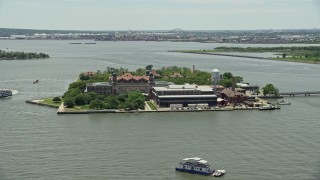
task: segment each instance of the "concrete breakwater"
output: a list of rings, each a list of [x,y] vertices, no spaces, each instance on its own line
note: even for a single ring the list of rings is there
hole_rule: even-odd
[[[205,110],[123,110],[125,111],[119,110],[94,110],[76,111],[57,111],[57,114],[91,114],[108,113],[153,113],[158,112],[156,113],[171,112],[196,112],[213,111],[233,111],[233,109],[209,109]],[[237,110],[244,110],[246,109],[242,109],[238,108],[240,109],[234,109]],[[252,108],[246,108],[249,109],[254,109]]]
[[[60,106],[54,105],[46,104],[41,100],[27,100],[26,103],[42,106],[53,108],[57,109],[57,114],[61,115],[64,114],[91,114],[112,113],[151,113],[158,112],[156,113],[167,112],[202,112],[207,111],[205,112],[212,111],[224,111],[245,110],[257,110],[260,108],[258,107],[238,106],[217,107],[208,108],[200,109],[202,108],[196,109],[186,109],[188,108],[180,109],[160,108],[156,110],[152,110],[146,106],[145,110],[135,110],[115,109],[104,109],[98,110],[90,109],[86,109],[80,110],[82,109],[69,108],[65,108],[63,103],[60,104]],[[275,108],[278,109],[280,108]]]
[[[175,51],[170,51],[173,52],[178,52],[187,53],[196,54],[211,55],[221,56],[236,57],[246,58],[261,59],[268,60],[272,60],[274,59],[265,57],[253,56],[242,55],[230,54],[221,53],[205,52],[191,52]]]
[[[26,100],[25,102],[29,104],[33,104],[41,106],[49,107],[54,108],[58,108],[58,106],[47,104],[42,103],[42,101],[40,100]]]

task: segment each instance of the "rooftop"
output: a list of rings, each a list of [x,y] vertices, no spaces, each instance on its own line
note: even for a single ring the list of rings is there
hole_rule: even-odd
[[[195,84],[189,84],[179,85],[175,85],[171,84],[173,85],[169,85],[165,87],[155,87],[153,88],[157,91],[196,91],[194,90],[203,91],[210,91],[210,92],[214,90],[209,86],[199,86]]]
[[[148,81],[149,80],[149,76],[137,76],[127,75],[128,74],[120,76],[117,77],[117,81],[122,80],[120,79],[127,80],[134,79],[135,80],[139,80],[143,79]]]
[[[107,82],[98,82],[94,83],[87,83],[87,86],[111,86],[111,84]]]
[[[215,98],[218,96],[211,94],[209,95],[161,95],[157,97],[162,98],[202,98],[200,97],[207,98]]]
[[[222,92],[223,93],[229,97],[243,96],[247,96],[245,94],[241,92],[233,91],[231,89],[227,88],[228,89],[223,89]]]

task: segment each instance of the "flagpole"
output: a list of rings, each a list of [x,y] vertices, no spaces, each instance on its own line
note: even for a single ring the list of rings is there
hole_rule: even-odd
[[[39,93],[39,83],[37,83],[38,89],[38,98],[40,98]]]
[[[33,82],[33,84],[37,84],[37,88],[38,98],[40,98],[39,87],[39,80],[37,80]]]

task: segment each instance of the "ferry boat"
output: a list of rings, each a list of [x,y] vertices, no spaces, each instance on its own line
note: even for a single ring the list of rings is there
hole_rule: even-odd
[[[176,168],[176,171],[192,173],[193,174],[199,174],[209,176],[214,176],[218,177],[224,175],[225,171],[226,170],[216,170],[207,163],[209,162],[198,157],[194,157],[192,158],[186,158],[182,160]]]
[[[0,89],[0,98],[5,97],[13,96],[12,95],[12,91],[7,89]]]

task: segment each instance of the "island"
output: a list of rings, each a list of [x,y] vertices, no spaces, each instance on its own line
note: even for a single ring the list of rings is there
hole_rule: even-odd
[[[286,61],[295,62],[307,63],[320,64],[320,46],[308,46],[276,47],[244,47],[246,48],[240,47],[230,47],[222,46],[209,50],[175,50],[170,52],[190,53],[211,55],[226,56],[238,57],[259,59],[274,60]],[[267,53],[273,53],[274,57],[266,57],[260,56],[254,53]]]
[[[9,51],[8,51],[0,50],[0,60],[18,60],[35,59],[41,59],[48,58],[51,57],[47,54],[43,53],[25,52]]]
[[[226,111],[252,109],[261,109],[261,107],[268,109],[278,109],[279,107],[275,105],[271,105],[262,97],[279,97],[279,90],[270,83],[261,89],[256,85],[252,85],[243,82],[242,76],[235,76],[230,72],[225,72],[221,74],[219,70],[215,69],[210,72],[196,70],[194,65],[192,68],[172,66],[153,69],[153,65],[149,65],[144,68],[140,68],[134,71],[129,71],[125,68],[115,68],[107,67],[105,71],[87,72],[80,73],[76,81],[70,84],[68,89],[62,96],[57,97],[26,101],[28,103],[36,104],[58,108],[58,114],[77,114],[100,113],[157,112],[173,112],[182,111],[186,112],[195,111]]]

